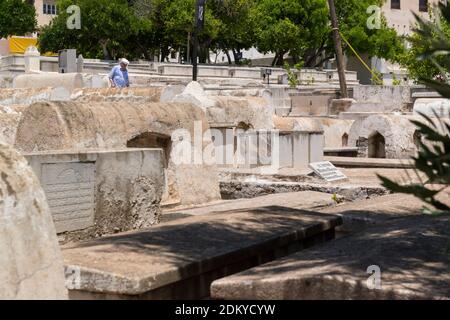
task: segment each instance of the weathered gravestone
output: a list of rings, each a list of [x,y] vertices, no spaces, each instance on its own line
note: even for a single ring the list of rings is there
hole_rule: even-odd
[[[67,295],[62,258],[57,239],[55,229],[43,191],[37,179],[25,159],[12,148],[0,142],[0,299],[66,299]]]
[[[322,178],[329,182],[343,180],[347,179],[347,177],[329,161],[322,161],[324,162],[320,162],[310,163],[310,168],[318,175]]]

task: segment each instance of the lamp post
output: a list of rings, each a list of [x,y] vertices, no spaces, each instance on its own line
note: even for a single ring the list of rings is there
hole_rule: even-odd
[[[333,36],[335,47],[336,58],[339,77],[340,86],[341,92],[341,98],[348,98],[348,94],[345,74],[342,47],[341,40],[339,32],[339,28],[334,0],[328,0],[331,19],[332,26],[333,30]]]
[[[205,9],[206,0],[197,0],[195,14],[196,19],[195,24],[195,29],[193,35],[193,53],[192,57],[193,73],[193,81],[197,81],[198,69],[198,45],[199,45],[198,41],[198,37],[199,33],[203,30],[204,25]]]

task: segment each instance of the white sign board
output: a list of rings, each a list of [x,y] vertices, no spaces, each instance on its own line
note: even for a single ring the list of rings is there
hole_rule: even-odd
[[[347,177],[329,161],[326,161],[322,162],[310,163],[310,168],[317,174],[322,178],[329,182],[348,179],[347,178]]]

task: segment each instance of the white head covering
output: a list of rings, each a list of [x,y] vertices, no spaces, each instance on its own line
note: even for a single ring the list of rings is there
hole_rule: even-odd
[[[119,62],[120,63],[122,63],[126,65],[129,65],[129,61],[125,58],[121,58]]]

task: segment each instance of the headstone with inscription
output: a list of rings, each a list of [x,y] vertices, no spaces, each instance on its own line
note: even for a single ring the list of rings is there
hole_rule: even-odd
[[[323,161],[325,162],[320,162],[310,163],[310,168],[318,175],[322,178],[329,182],[331,182],[348,179],[347,178],[338,168],[336,168],[331,162],[327,161]]]
[[[70,162],[72,163],[48,163],[42,165],[42,172],[41,183],[46,194],[49,206],[53,216],[57,232],[80,230],[94,225],[94,211],[95,201],[94,197],[95,191],[95,163],[91,162],[83,163]]]

